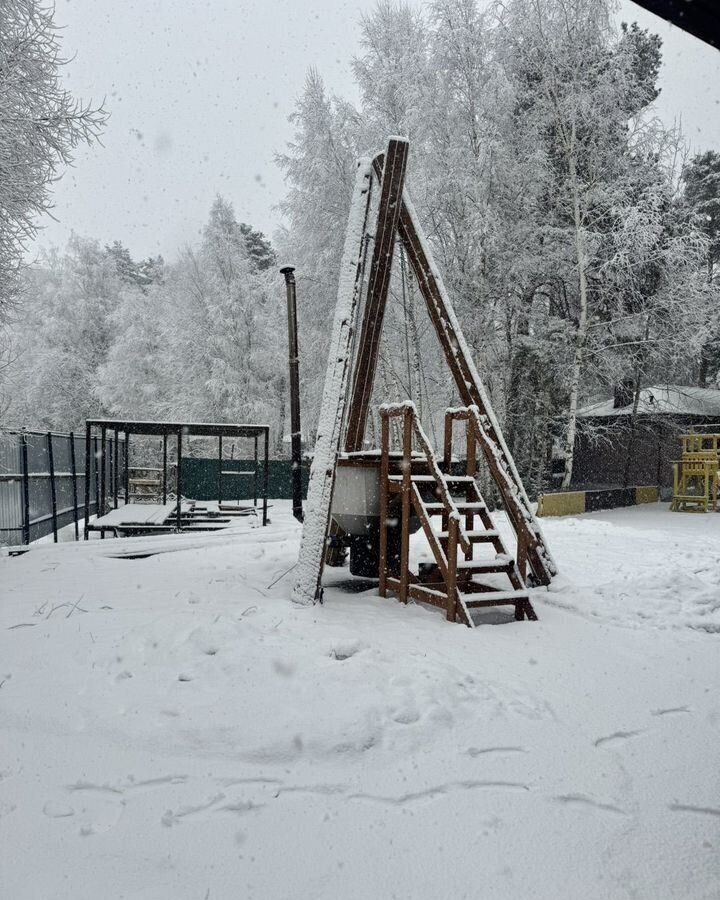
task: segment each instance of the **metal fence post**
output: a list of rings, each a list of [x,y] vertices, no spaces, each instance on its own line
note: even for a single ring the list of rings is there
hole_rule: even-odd
[[[115,428],[114,435],[114,447],[113,452],[114,468],[113,491],[113,500],[114,508],[118,509],[118,494],[119,472],[119,457],[118,434],[118,430]]]
[[[268,489],[269,467],[269,437],[270,431],[267,427],[265,430],[264,451],[263,493],[263,518],[262,523],[264,527],[268,524]]]
[[[57,502],[55,478],[54,458],[52,432],[47,432],[47,444],[48,462],[51,498],[53,541],[57,543],[58,539],[57,526]]]
[[[97,507],[97,517],[99,518],[105,515],[106,509],[107,483],[107,431],[105,426],[101,426],[101,433],[100,462],[100,495]],[[103,529],[100,534],[102,540],[105,536],[105,533]]]
[[[29,493],[29,477],[28,464],[27,441],[27,436],[22,433],[21,438],[22,479],[23,507],[23,544],[30,544],[30,516]]]
[[[182,428],[177,432],[177,462],[176,493],[177,504],[176,513],[176,522],[177,532],[181,531],[181,507],[182,485]]]
[[[127,505],[129,501],[129,435],[126,431],[123,451],[124,465],[124,486],[125,504]]]
[[[85,451],[84,493],[84,540],[87,540],[89,536],[88,525],[89,527],[90,507],[91,452],[91,428],[89,424],[86,424]]]
[[[222,477],[223,455],[223,442],[222,435],[218,435],[218,483],[217,487],[218,493],[218,508],[219,510],[222,503]]]
[[[163,434],[163,455],[162,478],[163,506],[167,503],[167,434]]]
[[[75,434],[71,431],[69,437],[70,443],[69,447],[70,451],[72,486],[73,508],[74,522],[75,540],[79,541],[78,512],[77,477],[75,441]]]
[[[96,435],[93,439],[94,478],[95,494],[95,514],[97,518],[100,514],[100,504],[99,506],[100,491],[99,480],[100,482],[99,461],[100,452],[98,448],[98,438]]]
[[[254,438],[254,464],[253,487],[253,507],[257,507],[258,491],[258,438],[256,434]]]

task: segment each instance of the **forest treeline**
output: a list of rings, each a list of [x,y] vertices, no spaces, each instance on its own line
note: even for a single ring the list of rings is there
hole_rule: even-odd
[[[634,24],[617,26],[611,0],[512,0],[490,5],[471,0],[437,0],[419,9],[384,0],[362,22],[362,46],[352,66],[360,97],[356,104],[327,92],[320,73],[310,70],[293,114],[294,140],[277,156],[288,186],[282,209],[285,225],[274,237],[274,247],[242,220],[242,201],[216,198],[200,240],[169,263],[157,258],[134,262],[124,247],[75,238],[65,250],[48,254],[26,272],[23,296],[9,319],[0,387],[0,416],[9,424],[69,429],[91,415],[269,422],[280,454],[286,418],[286,335],[282,286],[274,255],[297,266],[304,426],[310,435],[317,416],[350,194],[358,156],[382,149],[389,134],[407,134],[411,143],[409,187],[518,466],[534,492],[547,482],[552,452],[564,458],[564,483],[570,482],[578,410],[585,402],[611,396],[618,385],[636,389],[659,382],[716,386],[720,364],[720,155],[711,151],[690,155],[680,131],[665,127],[654,115],[662,50],[659,38]],[[378,378],[378,397],[416,397],[431,430],[455,392],[435,346],[414,281],[398,251]]]

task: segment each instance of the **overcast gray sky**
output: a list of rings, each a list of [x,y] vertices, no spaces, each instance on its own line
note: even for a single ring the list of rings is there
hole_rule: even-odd
[[[197,237],[216,192],[233,201],[239,218],[270,234],[281,220],[275,208],[284,191],[283,179],[273,160],[293,133],[288,120],[309,66],[318,67],[330,91],[356,98],[349,62],[358,49],[359,15],[373,7],[375,0],[241,0],[204,0],[126,0],[121,5],[104,0],[57,0],[56,21],[63,29],[64,54],[73,57],[64,74],[75,95],[105,101],[111,117],[101,145],[79,151],[74,165],[55,188],[55,222],[46,219],[39,245],[63,244],[72,231],[105,242],[121,239],[137,258],[160,252],[171,259],[180,245]],[[720,149],[720,53],[629,2],[623,0],[621,15],[661,34],[665,46],[658,114],[669,123],[680,117],[694,150]]]

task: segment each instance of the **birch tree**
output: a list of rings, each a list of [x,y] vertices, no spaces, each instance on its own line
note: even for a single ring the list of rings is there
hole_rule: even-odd
[[[519,80],[518,94],[523,100],[523,117],[544,143],[552,200],[558,224],[570,227],[575,272],[572,349],[569,372],[565,440],[565,467],[562,484],[566,489],[571,483],[578,412],[594,292],[589,282],[603,227],[595,214],[604,204],[604,194],[624,170],[630,150],[630,121],[654,98],[654,84],[639,77],[636,56],[637,40],[621,42],[611,26],[609,3],[592,0],[513,0],[500,17],[501,38],[507,41],[509,62],[514,78]]]

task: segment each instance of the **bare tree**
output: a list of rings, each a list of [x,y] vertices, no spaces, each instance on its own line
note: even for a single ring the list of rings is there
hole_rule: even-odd
[[[0,0],[0,317],[6,314],[19,289],[18,277],[24,251],[36,232],[38,215],[52,209],[50,187],[61,175],[63,168],[72,161],[72,151],[80,143],[96,139],[106,119],[104,110],[76,99],[62,85],[61,70],[67,61],[61,56],[58,32],[53,22],[53,9],[35,0]]]

